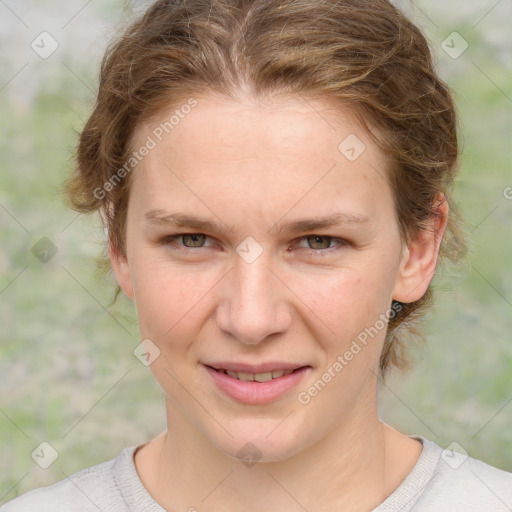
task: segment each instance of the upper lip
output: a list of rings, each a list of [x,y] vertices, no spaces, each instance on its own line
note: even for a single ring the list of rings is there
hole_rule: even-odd
[[[276,362],[273,361],[256,364],[252,364],[240,362],[218,361],[220,362],[214,362],[202,363],[208,366],[212,367],[218,370],[222,369],[225,370],[230,370],[238,372],[245,372],[254,374],[282,370],[294,370],[308,365],[298,363]]]

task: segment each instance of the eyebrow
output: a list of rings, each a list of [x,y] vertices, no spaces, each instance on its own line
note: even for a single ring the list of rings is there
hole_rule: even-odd
[[[160,225],[170,225],[181,228],[187,227],[203,231],[216,232],[220,234],[225,234],[229,231],[235,231],[224,223],[220,224],[211,220],[180,212],[171,213],[160,209],[154,209],[146,212],[143,218],[151,224]],[[340,213],[340,212],[321,217],[296,220],[274,225],[272,229],[276,228],[278,233],[286,232],[289,233],[310,232],[336,226],[350,224],[363,224],[368,222],[370,218],[364,215],[349,213]]]
[[[224,234],[231,230],[228,225],[223,225],[211,220],[198,217],[194,215],[177,212],[172,213],[159,209],[148,210],[144,215],[144,219],[151,224],[158,225],[170,225],[181,228],[185,227]]]

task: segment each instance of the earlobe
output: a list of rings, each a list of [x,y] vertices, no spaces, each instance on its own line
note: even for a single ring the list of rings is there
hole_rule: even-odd
[[[119,285],[125,295],[131,299],[134,299],[133,287],[131,279],[131,274],[128,261],[126,254],[120,251],[116,247],[112,240],[109,244],[109,257],[112,269]]]
[[[437,265],[440,247],[447,224],[449,208],[444,194],[439,194],[434,214],[431,218],[426,228],[418,231],[417,236],[403,249],[399,272],[393,295],[394,300],[405,303],[413,302],[423,297],[433,277]]]

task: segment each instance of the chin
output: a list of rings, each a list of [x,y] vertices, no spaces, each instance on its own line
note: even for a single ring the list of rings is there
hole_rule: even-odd
[[[306,433],[303,431],[298,434],[289,424],[285,426],[286,420],[279,426],[281,419],[272,418],[265,421],[257,420],[256,425],[248,420],[243,422],[239,421],[228,430],[237,433],[232,438],[224,432],[220,435],[208,436],[211,442],[220,452],[245,464],[250,467],[258,462],[275,462],[284,461],[294,456],[313,444],[315,440],[308,443],[305,437]]]

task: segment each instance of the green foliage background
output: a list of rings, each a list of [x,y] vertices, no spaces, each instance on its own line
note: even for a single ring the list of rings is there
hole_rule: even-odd
[[[2,6],[1,36],[0,237],[0,503],[28,490],[54,482],[79,469],[115,457],[123,447],[141,443],[165,428],[163,395],[149,372],[132,354],[139,341],[133,305],[122,298],[115,307],[109,307],[114,285],[96,274],[93,261],[102,249],[103,232],[96,219],[78,217],[63,205],[59,191],[70,169],[77,134],[92,109],[101,53],[127,8],[114,0],[88,4],[57,1],[40,4],[28,0],[9,10]],[[455,440],[474,457],[512,472],[511,311],[512,295],[511,248],[512,200],[505,199],[504,190],[512,185],[510,170],[511,103],[510,80],[511,43],[505,23],[511,7],[505,2],[474,2],[470,9],[466,3],[437,1],[401,4],[423,29],[436,51],[440,72],[456,92],[464,150],[455,195],[467,220],[471,249],[465,272],[439,271],[436,277],[437,303],[426,324],[429,334],[427,347],[415,352],[417,364],[407,375],[393,374],[381,389],[381,414],[384,420],[404,432],[424,435],[445,447]],[[40,59],[30,48],[30,41],[46,29],[61,43],[59,49],[47,60]],[[60,455],[48,470],[39,469],[29,455],[41,441],[48,441]],[[440,42],[455,30],[469,42],[468,50],[455,61],[442,51]],[[59,251],[48,263],[41,263],[30,250],[44,236],[50,238]]]

